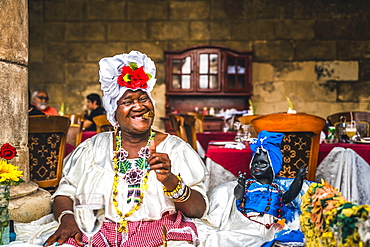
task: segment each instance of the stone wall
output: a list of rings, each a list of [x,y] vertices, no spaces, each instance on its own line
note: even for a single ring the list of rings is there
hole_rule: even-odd
[[[0,94],[0,111],[1,119],[0,142],[0,146],[6,143],[8,143],[16,148],[18,155],[10,161],[11,163],[19,167],[24,173],[24,180],[29,181],[28,156],[28,149],[27,145],[28,141],[28,107],[27,78],[28,72],[27,68],[28,62],[28,29],[27,0],[17,0],[15,1],[0,1]]]
[[[144,52],[156,62],[158,82],[154,94],[157,109],[156,128],[164,129],[159,117],[164,116],[165,71],[163,51],[183,49],[190,46],[211,44],[222,45],[241,51],[254,51],[253,76],[254,94],[252,98],[258,114],[263,114],[286,111],[288,107],[286,96],[291,99],[297,111],[313,114],[323,117],[339,111],[359,110],[370,111],[370,91],[370,2],[365,0],[340,1],[330,0],[279,0],[275,1],[263,0],[180,0],[154,0],[150,1],[140,0],[29,0],[30,43],[29,72],[29,81],[31,89],[45,88],[51,96],[50,104],[58,109],[62,103],[69,106],[69,113],[78,113],[85,108],[85,95],[94,92],[101,93],[98,78],[98,62],[102,57],[110,56],[135,49]]]

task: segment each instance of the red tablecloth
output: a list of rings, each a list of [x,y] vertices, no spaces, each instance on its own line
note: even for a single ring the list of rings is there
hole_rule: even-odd
[[[74,146],[73,146],[70,144],[66,143],[65,155],[63,156],[65,157],[74,150]]]
[[[252,158],[252,152],[248,146],[246,149],[240,150],[224,148],[224,146],[219,146],[209,145],[206,154],[206,156],[223,167],[231,172],[237,177],[239,171],[247,173],[247,176],[250,176],[249,169],[249,165]],[[334,147],[339,147],[350,148],[354,150],[358,154],[370,165],[370,144],[354,144],[338,143],[336,144],[320,144],[319,155],[317,164],[320,164],[321,162],[329,153]]]
[[[96,131],[83,131],[82,136],[82,141],[84,141],[89,138],[95,135],[96,133]]]
[[[204,150],[207,150],[208,146],[208,143],[212,140],[229,141],[233,141],[235,137],[236,133],[237,132],[204,132],[200,133],[197,133],[197,139],[200,144]]]
[[[82,138],[82,142],[91,137],[95,135],[96,133],[96,131],[83,131]],[[67,143],[66,144],[66,148],[64,157],[65,157],[74,150],[74,147],[71,145]]]
[[[224,146],[219,146],[209,145],[206,153],[206,157],[210,158],[210,159],[219,164],[232,173],[237,177],[239,172],[246,173],[247,178],[251,178],[249,170],[249,164],[252,158],[252,152],[248,146],[246,149],[240,150],[234,149],[224,148]]]
[[[355,143],[355,144],[342,143],[330,144],[326,144],[322,143],[321,145],[320,143],[319,155],[318,159],[318,163],[319,165],[322,161],[329,153],[334,147],[339,147],[350,148],[353,150],[359,155],[370,165],[370,144],[359,144]]]

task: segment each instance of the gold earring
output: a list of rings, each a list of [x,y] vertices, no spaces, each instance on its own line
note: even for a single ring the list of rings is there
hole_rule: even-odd
[[[114,126],[114,131],[115,135],[117,135],[119,130],[119,125],[117,121],[116,124]]]

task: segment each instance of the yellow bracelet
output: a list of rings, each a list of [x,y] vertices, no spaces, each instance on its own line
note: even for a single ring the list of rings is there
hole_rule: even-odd
[[[176,199],[180,197],[184,194],[185,189],[185,185],[182,180],[182,178],[178,175],[174,175],[177,177],[178,181],[178,183],[176,187],[173,191],[168,191],[164,185],[163,188],[163,189],[165,196],[174,199]]]

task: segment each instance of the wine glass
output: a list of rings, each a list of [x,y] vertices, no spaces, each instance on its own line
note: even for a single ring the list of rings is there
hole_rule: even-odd
[[[239,122],[235,122],[234,125],[234,130],[238,131],[237,132],[236,135],[234,139],[234,141],[239,143],[240,141],[241,143],[241,131],[240,129],[242,124]]]
[[[82,194],[76,195],[75,202],[75,219],[77,224],[80,229],[88,238],[88,246],[92,247],[92,238],[94,234],[98,232],[105,218],[105,209],[104,194],[96,194],[92,193],[90,194]]]
[[[243,130],[241,136],[241,140],[243,143],[247,143],[249,140],[251,136],[250,132],[249,131],[249,127],[251,126],[247,125],[242,125],[241,128]]]
[[[352,142],[352,139],[355,134],[356,136],[357,130],[356,123],[355,121],[351,121],[350,123],[346,125],[345,132],[346,130],[346,134],[349,138],[349,141]]]

